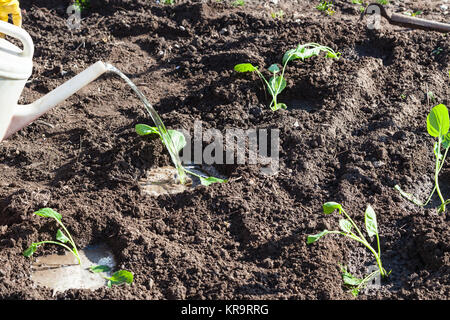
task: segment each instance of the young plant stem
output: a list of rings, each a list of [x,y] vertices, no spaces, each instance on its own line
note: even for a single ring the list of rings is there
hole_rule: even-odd
[[[361,239],[367,243],[367,241],[360,230],[354,222],[350,217],[345,211],[343,208],[342,211],[345,216],[350,222],[357,231],[360,236]]]
[[[196,177],[201,178],[202,176],[189,170],[185,168],[184,167],[185,172],[186,172]]]
[[[378,270],[376,270],[370,274],[362,280],[360,284],[355,288],[358,290],[359,290],[365,285],[378,273],[380,273],[380,271]]]
[[[281,79],[276,85],[275,92],[272,92],[273,101],[272,102],[274,105],[273,109],[271,103],[271,109],[274,110],[278,110],[279,108],[278,109],[277,97],[280,92],[280,89],[282,85],[282,80],[283,82],[285,72],[287,65],[290,60],[290,59],[294,54],[295,53],[291,53],[286,61],[283,66],[281,75],[280,79]],[[272,91],[271,88],[267,82],[266,80],[266,82],[270,91]],[[276,78],[276,72],[274,72],[273,75],[274,78]]]
[[[379,249],[378,254],[373,248],[367,241],[364,237],[361,238],[351,232],[347,233],[339,231],[330,231],[329,234],[339,234],[345,236],[358,242],[359,242],[367,247],[373,254],[377,262],[377,265],[379,269],[380,275],[384,277],[386,276],[386,272],[382,266],[380,248],[380,244],[378,235],[377,234],[378,251]],[[346,213],[346,216],[361,236],[361,233],[354,223],[353,222],[348,216]]]
[[[290,59],[294,54],[295,53],[291,53],[288,57],[288,58],[284,64],[282,69],[281,78],[280,76],[281,82],[280,80],[278,84],[277,82],[276,92],[277,91],[274,95],[274,104],[275,102],[274,110],[276,110],[278,109],[277,102],[277,97],[280,92],[279,91],[280,87],[282,86],[282,82],[284,78],[285,71],[288,63],[290,60]],[[276,75],[274,72],[274,77],[276,77]]]
[[[381,252],[380,243],[379,236],[380,235],[376,234],[377,241],[378,253],[378,257],[381,262]]]
[[[450,199],[446,200],[442,205],[442,206],[446,206],[446,205],[450,204]]]
[[[396,186],[395,190],[396,189],[407,199],[413,203],[419,206],[424,207],[430,202],[433,196],[437,189],[436,184],[435,185],[433,189],[429,195],[426,201],[423,203],[419,200],[414,197],[414,195],[405,192],[401,190],[399,186]],[[444,155],[439,167],[437,174],[439,174],[440,173],[442,169],[449,151],[450,147],[445,150],[445,151]],[[447,200],[445,204],[447,204],[446,205],[450,203],[450,200]],[[436,176],[436,171],[435,174]]]
[[[284,78],[285,70],[289,61],[290,61],[290,59],[294,54],[295,53],[291,53],[288,57],[288,58],[284,64],[282,71],[281,77],[282,79]]]
[[[440,165],[439,172],[440,172],[443,166],[448,153],[448,151],[450,148],[449,146],[448,148],[446,148],[442,161]]]
[[[69,240],[69,241],[73,247],[73,250],[69,250],[73,252],[75,252],[74,253],[78,260],[80,264],[81,265],[82,265],[77,248],[75,243],[70,234],[66,228],[62,223],[62,222],[56,219],[55,219],[58,224],[62,227],[66,234]]]
[[[443,212],[445,212],[445,201],[441,193],[439,185],[439,173],[441,165],[440,158],[441,154],[440,150],[441,146],[441,143],[442,141],[440,137],[438,140],[438,149],[436,157],[435,178],[435,183],[436,191],[440,199],[442,204],[441,207]],[[442,164],[444,163],[443,161]]]
[[[264,76],[260,71],[256,69],[257,70],[255,70],[257,74],[265,83],[272,97],[272,101],[270,105],[270,107],[272,110],[276,110],[277,108],[277,101],[276,96],[278,95],[272,92],[272,90],[270,85]],[[272,104],[274,104],[274,107],[272,107]],[[278,88],[277,89],[278,91]]]
[[[211,177],[206,177],[189,170],[183,167],[183,169],[184,169],[186,173],[190,174],[198,178],[199,178],[202,183],[203,184],[202,180],[206,179],[207,180],[211,178],[215,179],[217,183],[218,182],[221,182],[216,180],[221,180],[221,181],[226,182],[226,180],[223,180],[217,178]]]
[[[45,244],[53,244],[58,245],[63,247],[72,253],[77,259],[80,266],[82,265],[82,263],[78,253],[78,251],[76,251],[76,248],[72,249],[66,245],[59,242],[46,240],[47,241],[36,242],[38,243],[33,243],[33,245],[38,246]]]

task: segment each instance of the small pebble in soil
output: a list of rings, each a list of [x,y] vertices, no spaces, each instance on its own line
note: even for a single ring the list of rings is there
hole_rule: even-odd
[[[386,164],[382,161],[375,161],[374,160],[373,165],[375,168],[380,168],[384,166]]]
[[[154,280],[150,278],[147,282],[146,286],[147,290],[152,290],[154,285]]]

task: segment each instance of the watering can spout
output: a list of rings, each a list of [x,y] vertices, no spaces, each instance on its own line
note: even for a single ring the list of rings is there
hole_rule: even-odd
[[[70,80],[55,89],[31,104],[27,105],[18,105],[13,116],[5,135],[0,141],[7,138],[22,128],[26,126],[45,113],[75,93],[82,88],[98,78],[100,76],[107,71],[106,65],[101,61],[99,61]]]

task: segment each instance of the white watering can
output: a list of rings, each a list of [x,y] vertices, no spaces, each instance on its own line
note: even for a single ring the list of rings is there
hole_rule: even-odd
[[[24,87],[28,79],[32,74],[34,46],[30,35],[22,29],[6,22],[0,21],[0,32],[12,37],[16,38],[22,42],[23,46],[23,50],[4,39],[0,39],[0,142],[7,138],[16,132],[29,124],[49,110],[72,95],[107,71],[105,64],[101,60],[70,80],[33,103],[28,105],[18,105],[17,103]]]

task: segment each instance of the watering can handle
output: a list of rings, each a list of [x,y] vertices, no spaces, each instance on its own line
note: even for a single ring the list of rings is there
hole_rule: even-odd
[[[0,33],[3,33],[7,35],[15,38],[21,41],[23,45],[23,50],[20,54],[22,57],[32,59],[34,52],[34,45],[31,37],[26,31],[21,28],[3,21],[0,21]]]

